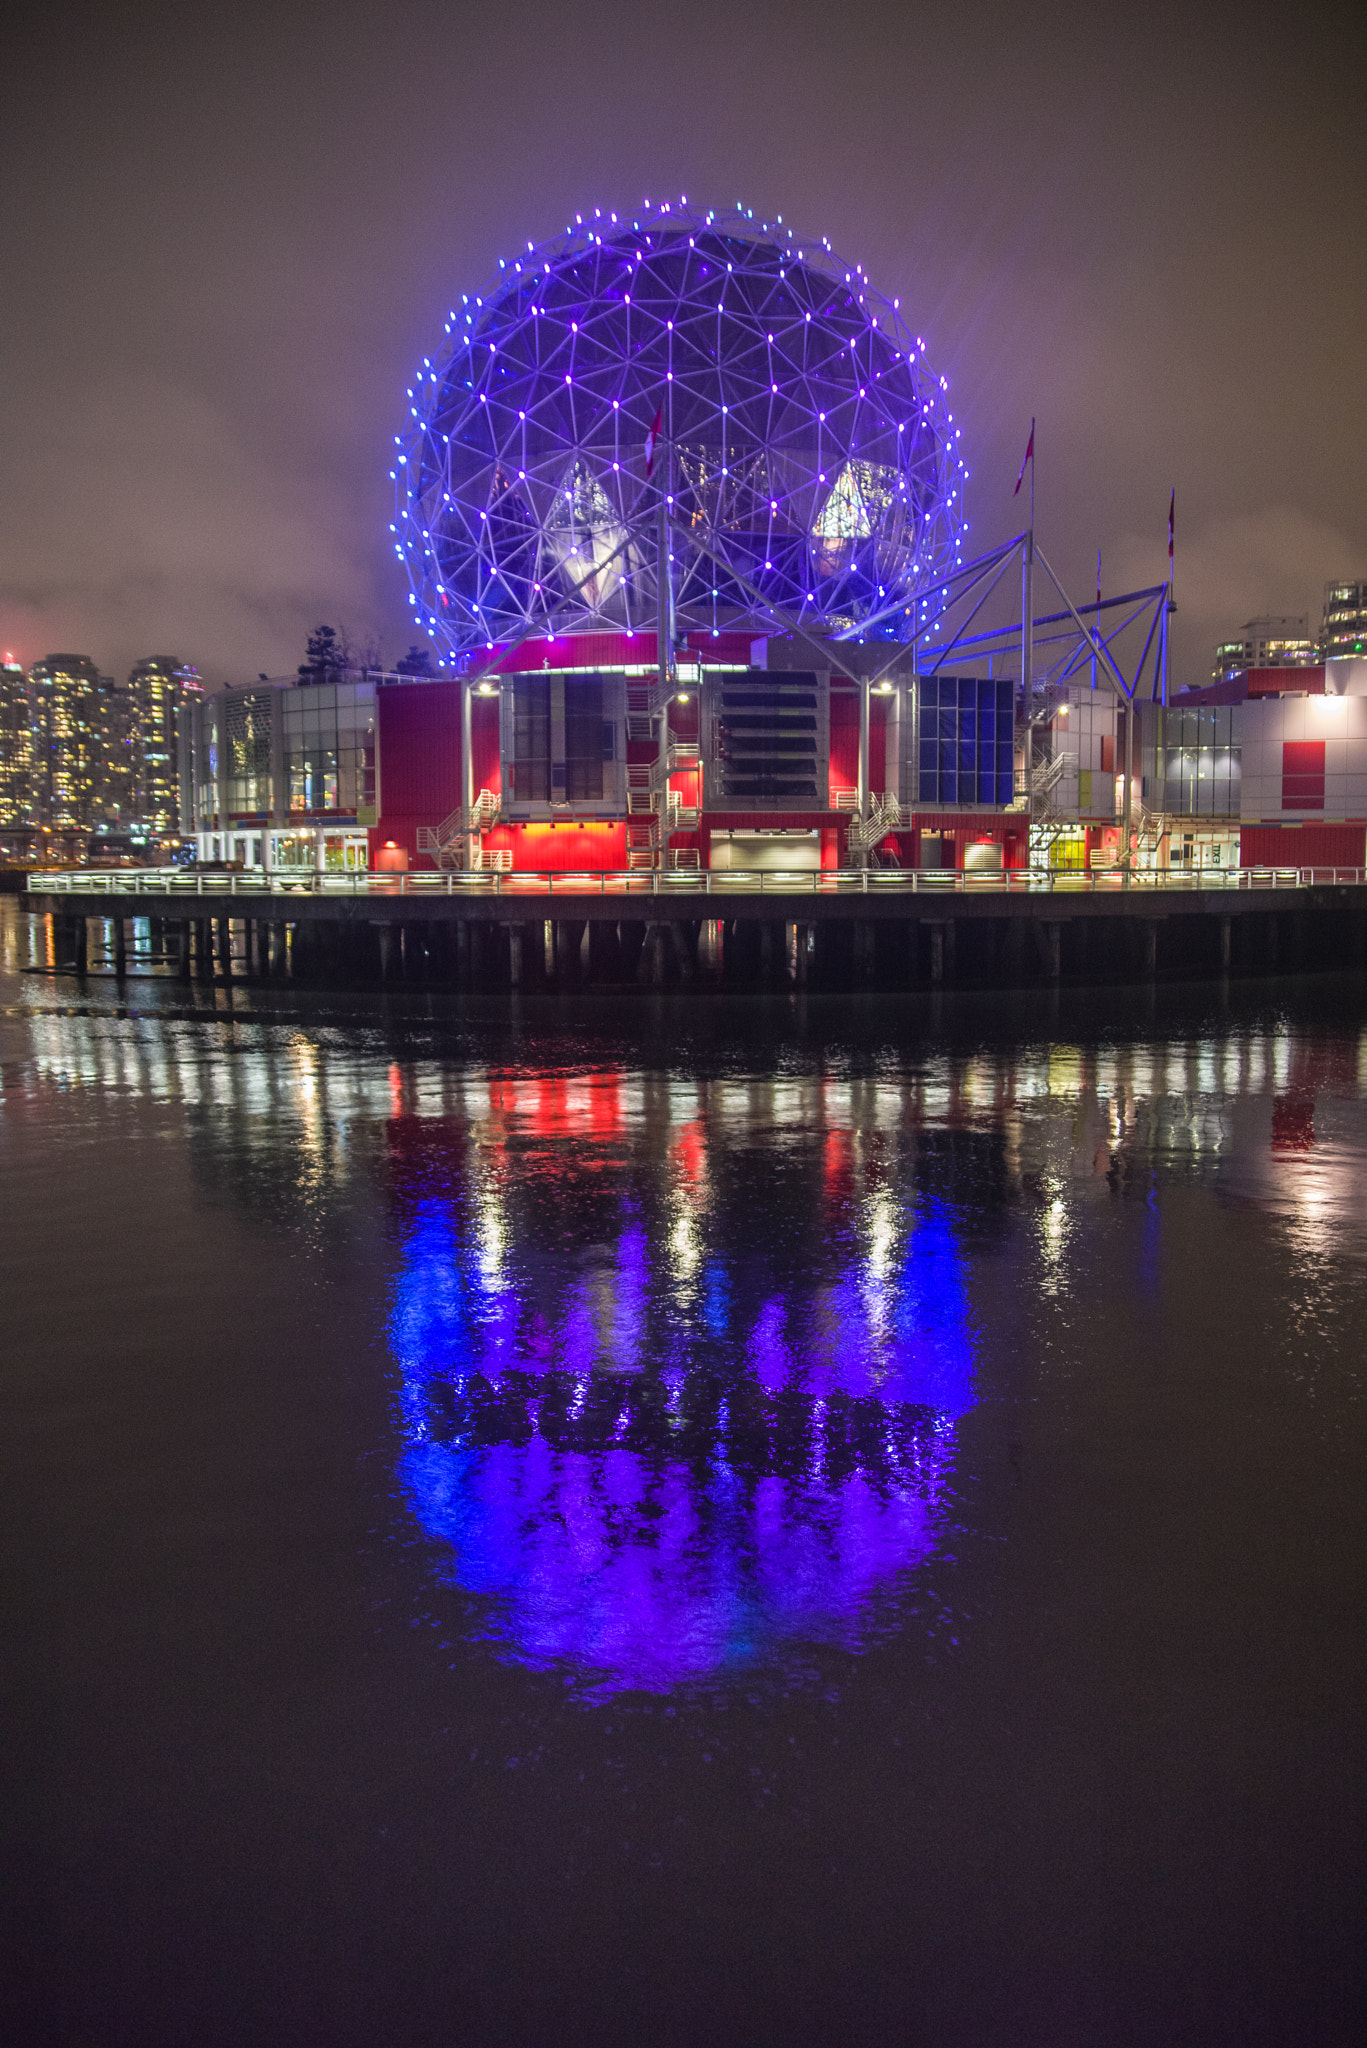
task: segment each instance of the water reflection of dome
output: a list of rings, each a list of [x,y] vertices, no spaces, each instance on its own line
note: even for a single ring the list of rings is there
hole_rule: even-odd
[[[588,1248],[573,1276],[543,1273],[540,1287],[489,1264],[442,1203],[423,1203],[412,1221],[390,1326],[403,1374],[407,1444],[401,1473],[421,1526],[448,1548],[450,1577],[481,1605],[480,1630],[516,1662],[572,1666],[599,1689],[663,1689],[774,1660],[798,1644],[858,1645],[879,1626],[880,1604],[931,1551],[953,1446],[953,1420],[970,1402],[971,1344],[961,1261],[942,1213],[921,1213],[897,1263],[880,1258],[833,1286],[814,1283],[801,1299],[702,1273],[695,1318],[652,1321],[643,1230],[627,1219],[615,1243]]]

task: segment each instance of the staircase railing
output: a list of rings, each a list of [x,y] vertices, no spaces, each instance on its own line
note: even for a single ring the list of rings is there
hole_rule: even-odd
[[[437,828],[418,826],[416,834],[416,851],[436,856],[439,866],[465,866],[464,851],[458,843],[470,834],[479,834],[491,829],[498,819],[501,809],[501,797],[484,787],[472,806],[457,806]]]
[[[855,812],[848,831],[847,844],[852,851],[861,852],[875,845],[901,825],[901,805],[896,797],[888,793],[873,796],[867,816]]]

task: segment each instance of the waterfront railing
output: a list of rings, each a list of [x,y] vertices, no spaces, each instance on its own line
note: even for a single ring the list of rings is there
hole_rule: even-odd
[[[451,870],[410,872],[263,870],[167,869],[66,869],[30,874],[27,888],[34,893],[139,897],[275,899],[299,896],[388,898],[454,896],[490,899],[598,895],[664,896],[809,895],[1030,895],[1199,892],[1365,885],[1367,871],[1359,867],[1146,869],[1042,870],[889,869],[540,871]]]

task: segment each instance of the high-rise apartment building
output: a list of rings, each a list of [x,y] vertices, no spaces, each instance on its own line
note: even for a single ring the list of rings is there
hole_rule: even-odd
[[[177,737],[183,705],[202,696],[202,683],[197,670],[174,656],[146,657],[134,666],[127,681],[137,727],[139,820],[154,835],[175,834],[181,829]]]
[[[103,764],[102,730],[105,713],[101,685],[108,682],[87,656],[55,653],[29,670],[32,765],[32,818],[39,831],[57,836],[88,832],[100,820]]]
[[[29,683],[21,664],[6,660],[0,667],[0,835],[4,839],[0,850],[12,855],[21,850],[19,835],[24,835],[22,843],[26,849],[28,829],[31,825],[32,785],[32,742],[30,724]]]
[[[1315,665],[1320,657],[1314,640],[1310,637],[1308,615],[1294,616],[1269,616],[1252,619],[1240,627],[1238,635],[1217,646],[1213,678],[1222,681],[1242,671],[1260,668],[1309,667]]]
[[[91,822],[98,833],[124,833],[137,824],[141,815],[139,719],[135,697],[128,684],[102,674],[98,681],[95,699],[96,737],[96,771]]]
[[[1322,631],[1322,656],[1326,659],[1367,655],[1367,580],[1331,583],[1326,586]]]

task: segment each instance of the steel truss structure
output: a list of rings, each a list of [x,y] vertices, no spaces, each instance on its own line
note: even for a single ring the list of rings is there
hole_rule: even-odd
[[[798,631],[872,636],[904,644],[931,624],[962,560],[964,466],[946,388],[899,310],[825,243],[739,209],[719,214],[668,202],[627,217],[601,211],[579,218],[563,235],[503,261],[490,285],[452,310],[441,346],[414,376],[404,428],[395,438],[395,550],[410,572],[412,608],[446,668],[462,671],[498,646],[538,636],[597,630],[699,632],[778,613]]]

